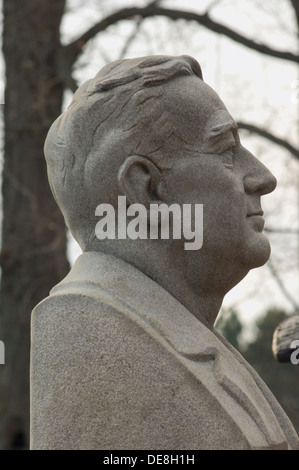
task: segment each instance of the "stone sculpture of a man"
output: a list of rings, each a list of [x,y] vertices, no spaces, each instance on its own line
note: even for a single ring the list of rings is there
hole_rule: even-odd
[[[263,382],[243,358],[213,327],[225,294],[252,269],[265,264],[270,254],[269,242],[262,233],[264,222],[260,197],[274,190],[276,182],[272,175],[240,142],[236,124],[217,95],[203,80],[199,64],[190,57],[153,56],[114,62],[108,65],[78,89],[68,110],[57,119],[49,131],[45,147],[50,185],[67,224],[83,251],[69,274],[33,312],[32,326],[31,399],[31,445],[33,449],[285,449],[298,447],[297,435],[281,407]],[[120,196],[125,207],[143,207],[147,214],[152,206],[203,207],[202,242],[199,249],[186,249],[186,234],[176,237],[127,236],[126,227],[132,219],[133,211],[126,220],[119,207]],[[96,211],[103,204],[116,210],[116,219],[125,220],[120,233],[97,236],[96,227],[103,212]]]

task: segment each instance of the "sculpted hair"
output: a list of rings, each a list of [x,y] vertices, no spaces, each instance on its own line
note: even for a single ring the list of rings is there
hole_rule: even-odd
[[[201,69],[197,61],[189,56],[154,56],[123,60],[114,62],[103,67],[93,79],[87,81],[77,90],[69,107],[51,126],[45,144],[45,155],[47,163],[49,181],[54,196],[73,235],[84,251],[94,235],[95,218],[94,211],[96,206],[102,202],[114,203],[118,196],[117,177],[118,168],[128,155],[138,154],[149,158],[161,168],[170,168],[172,158],[180,142],[184,141],[184,135],[180,135],[180,129],[174,128],[169,119],[171,112],[159,99],[163,92],[163,84],[178,77],[194,75],[203,80]]]

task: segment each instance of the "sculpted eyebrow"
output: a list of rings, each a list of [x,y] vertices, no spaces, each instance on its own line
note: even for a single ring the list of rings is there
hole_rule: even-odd
[[[225,121],[227,122],[222,122],[213,126],[209,131],[204,144],[206,153],[211,153],[215,152],[217,153],[221,153],[227,149],[225,148],[235,145],[236,140],[235,139],[234,131],[236,131],[238,127],[236,122],[232,120]]]
[[[227,121],[229,122],[222,123],[213,127],[211,130],[211,138],[227,133],[225,132],[237,130],[237,126],[236,122],[232,121]]]

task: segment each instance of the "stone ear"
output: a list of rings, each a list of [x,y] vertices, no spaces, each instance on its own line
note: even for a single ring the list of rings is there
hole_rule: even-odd
[[[151,160],[145,157],[137,155],[132,155],[127,157],[121,166],[118,173],[118,179],[120,186],[127,198],[130,204],[137,203],[143,204],[147,208],[149,208],[149,204],[159,202],[156,192],[156,189],[161,179],[161,171]]]

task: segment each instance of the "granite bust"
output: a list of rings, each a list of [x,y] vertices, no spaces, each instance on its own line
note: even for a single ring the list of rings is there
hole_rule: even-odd
[[[107,65],[77,90],[70,106],[52,125],[45,144],[45,153],[52,192],[73,235],[84,251],[68,274],[34,310],[32,316],[31,389],[31,449],[298,449],[298,437],[289,419],[261,379],[238,352],[213,327],[225,294],[252,269],[263,265],[270,256],[269,242],[262,232],[264,224],[261,197],[274,190],[277,182],[268,169],[241,145],[236,123],[218,96],[204,81],[199,63],[191,57],[152,56],[118,61]],[[152,204],[203,205],[202,247],[196,250],[184,249],[184,232],[181,238],[96,237],[95,228],[99,220],[95,210],[101,204],[108,204],[117,210],[119,196],[125,196],[127,206],[142,205],[148,212]]]

